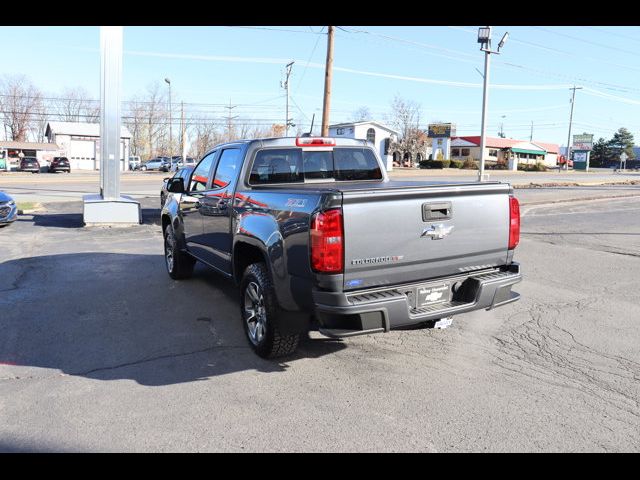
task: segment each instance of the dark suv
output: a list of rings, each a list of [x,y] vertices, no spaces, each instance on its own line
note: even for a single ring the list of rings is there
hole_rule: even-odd
[[[40,165],[36,157],[25,157],[20,160],[19,169],[21,171],[29,171],[33,173],[40,173]]]
[[[66,157],[55,157],[52,161],[49,167],[49,172],[54,173],[60,171],[70,173],[70,163]]]

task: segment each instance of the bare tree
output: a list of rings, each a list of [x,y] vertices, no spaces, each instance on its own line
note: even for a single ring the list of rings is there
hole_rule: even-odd
[[[401,139],[410,135],[412,130],[417,130],[419,127],[421,115],[421,107],[415,101],[404,99],[396,94],[391,104],[391,113],[388,119],[389,123],[400,132]]]
[[[145,92],[132,98],[128,103],[124,122],[132,133],[132,154],[150,158],[168,152],[168,131],[167,114],[168,110],[167,97],[163,92],[158,81],[147,87]]]
[[[396,95],[391,104],[391,114],[387,117],[387,121],[400,132],[400,137],[397,142],[393,142],[390,147],[391,154],[397,153],[402,165],[410,166],[414,166],[419,153],[423,157],[426,153],[426,147],[428,143],[428,139],[424,133],[419,127],[421,115],[421,107],[415,101],[404,99]],[[408,161],[405,164],[405,157]]]
[[[193,126],[191,132],[191,137],[192,139],[190,151],[196,158],[200,158],[210,149],[223,141],[223,136],[219,131],[217,122],[212,117],[203,117],[193,118],[192,116],[191,122]]]
[[[6,129],[11,140],[18,141],[26,141],[28,133],[32,130],[34,123],[42,103],[42,95],[35,85],[24,75],[15,75],[13,76],[5,76],[0,82],[0,114]]]
[[[97,123],[99,119],[100,108],[99,101],[91,99],[89,93],[82,87],[67,88],[63,91],[61,98],[58,102],[58,111],[60,120],[71,122],[82,122]]]
[[[352,113],[352,121],[356,122],[365,121],[369,121],[373,119],[372,113],[371,113],[370,109],[366,106],[362,106]]]

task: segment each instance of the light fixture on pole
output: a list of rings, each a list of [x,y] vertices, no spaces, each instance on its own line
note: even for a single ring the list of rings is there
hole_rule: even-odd
[[[164,81],[168,84],[169,88],[169,125],[170,133],[169,131],[170,136],[169,141],[169,154],[168,152],[169,157],[171,157],[172,151],[172,109],[171,88],[171,82],[169,78],[165,78]]]
[[[480,155],[480,159],[478,179],[479,183],[483,180],[484,170],[484,154],[486,142],[486,118],[488,102],[488,89],[490,65],[490,54],[499,54],[501,49],[508,39],[508,31],[503,35],[499,43],[496,51],[491,51],[491,42],[492,26],[486,26],[478,28],[478,37],[477,42],[481,44],[480,50],[485,53],[485,57],[483,81],[483,102],[481,128]]]

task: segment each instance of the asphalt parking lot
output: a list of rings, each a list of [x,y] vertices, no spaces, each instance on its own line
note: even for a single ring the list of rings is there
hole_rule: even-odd
[[[523,205],[522,240],[515,257],[523,266],[525,280],[515,289],[523,295],[520,301],[495,310],[457,316],[446,330],[419,329],[332,341],[313,332],[293,357],[278,362],[259,359],[247,346],[240,321],[236,287],[199,265],[192,280],[171,281],[164,268],[157,196],[143,199],[143,225],[131,227],[82,227],[81,202],[50,203],[0,231],[0,451],[636,451],[640,450],[640,306],[637,301],[640,266],[640,203],[637,196],[555,204],[535,202],[550,195],[517,191],[528,203]],[[621,195],[640,194],[629,186]]]

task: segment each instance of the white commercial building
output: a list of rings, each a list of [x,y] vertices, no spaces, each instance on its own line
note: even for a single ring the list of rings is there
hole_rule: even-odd
[[[329,137],[337,137],[367,140],[373,144],[383,162],[386,166],[387,170],[392,170],[393,164],[393,159],[389,152],[389,147],[391,143],[397,141],[398,136],[398,132],[384,125],[374,121],[364,121],[360,122],[344,123],[329,126]]]
[[[64,122],[53,121],[48,123],[45,134],[49,142],[57,144],[60,149],[61,155],[68,158],[72,170],[98,170],[100,163],[100,123]],[[130,153],[131,134],[126,127],[121,126],[120,155],[120,171],[128,170],[128,160]]]

